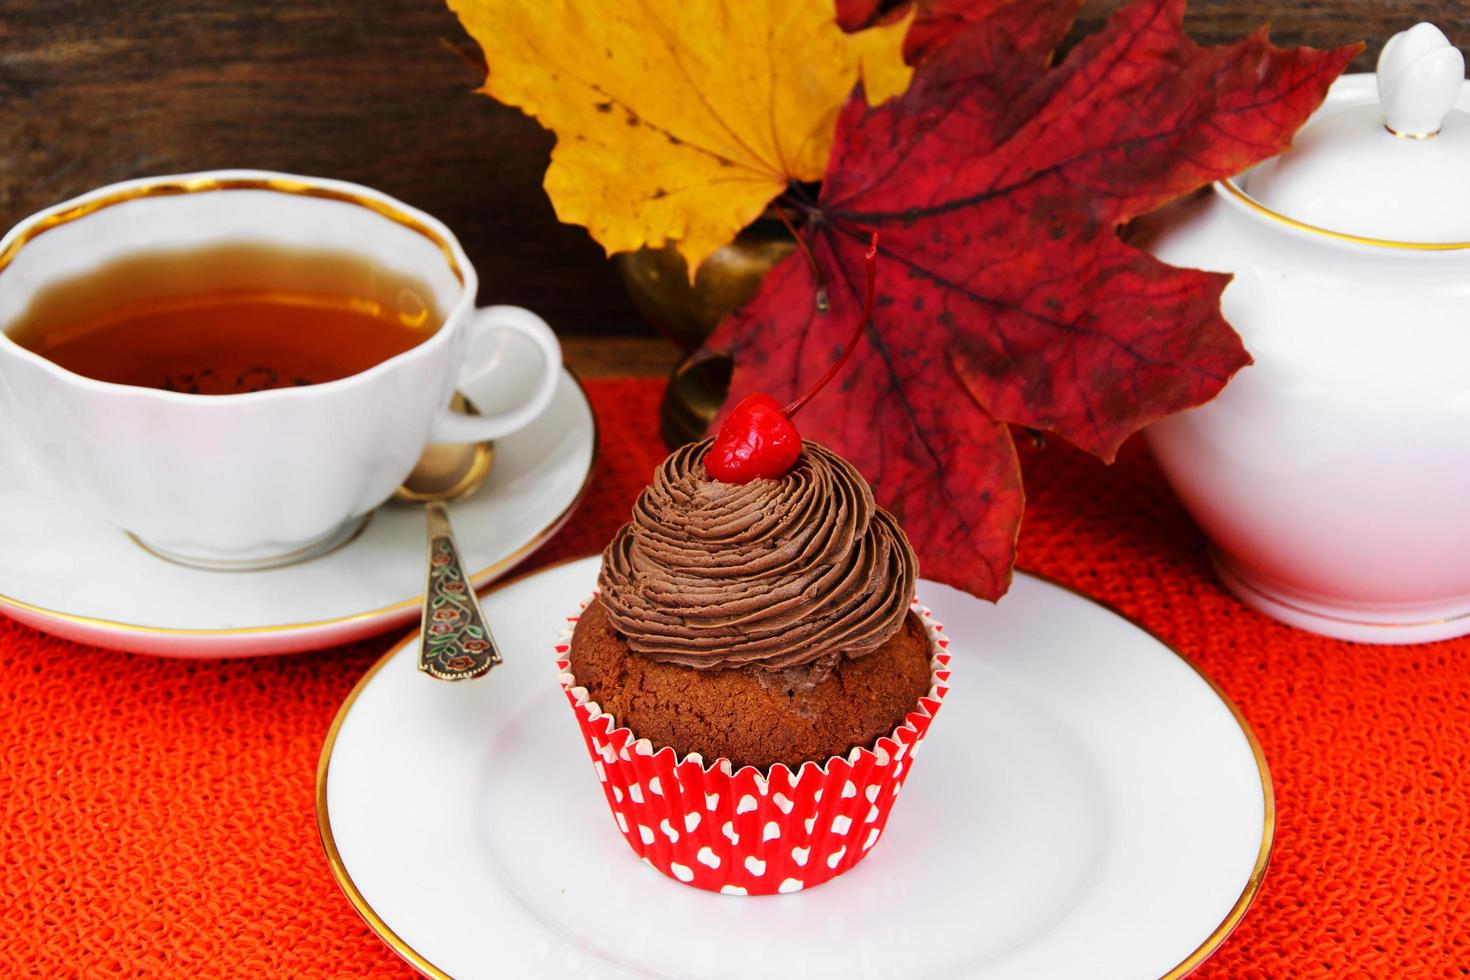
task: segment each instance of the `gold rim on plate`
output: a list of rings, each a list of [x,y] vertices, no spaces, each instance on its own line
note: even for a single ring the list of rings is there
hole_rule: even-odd
[[[180,636],[204,639],[307,630],[372,620],[412,609],[421,604],[422,596],[415,596],[376,609],[326,619],[293,623],[219,629],[199,629],[147,626],[57,611],[0,593],[0,613],[8,606],[50,619],[124,633],[159,636]],[[529,541],[505,557],[470,574],[471,585],[478,590],[534,552],[559,530],[586,495],[596,468],[599,452],[599,433],[597,420],[584,384],[571,368],[563,365],[586,405],[591,424],[592,449],[587,470],[571,502]]]
[[[1025,574],[1104,609],[1148,635],[1190,668],[1226,706],[1247,742],[1256,764],[1262,788],[1264,817],[1261,841],[1254,866],[1241,894],[1215,929],[1182,961],[1163,975],[1159,980],[1181,980],[1193,972],[1222,945],[1246,915],[1264,883],[1274,843],[1276,815],[1274,790],[1265,754],[1253,730],[1236,703],[1209,674],[1153,630],[1109,604],[1050,577],[1021,569]],[[367,901],[349,874],[333,836],[327,799],[327,783],[331,757],[341,727],[360,694],[384,666],[418,638],[417,630],[397,642],[365,672],[349,693],[334,718],[325,737],[316,772],[315,801],[318,833],[333,876],[351,905],[382,942],[417,971],[433,980],[454,979],[399,937]],[[486,591],[486,596],[528,578],[598,554],[594,553],[568,558],[504,579]]]
[[[1181,980],[1192,973],[1221,946],[1244,918],[1263,885],[1274,844],[1276,815],[1274,788],[1264,751],[1253,729],[1236,703],[1208,673],[1157,632],[1108,603],[1088,595],[1074,587],[1042,574],[1026,571],[1031,576],[1098,606],[1127,622],[1156,641],[1194,671],[1226,706],[1246,739],[1257,766],[1263,794],[1264,826],[1255,864],[1244,889],[1222,921],[1190,955],[1162,976],[1159,980]]]

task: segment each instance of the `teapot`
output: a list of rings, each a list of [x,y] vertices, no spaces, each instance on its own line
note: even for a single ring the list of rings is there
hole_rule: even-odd
[[[1470,634],[1470,95],[1461,54],[1434,25],[1420,24],[1388,41],[1372,74],[1343,75],[1286,152],[1141,220],[1130,230],[1130,240],[1171,264],[1234,274],[1221,299],[1223,313],[1254,358],[1212,402],[1150,425],[1145,436],[1166,478],[1212,543],[1212,561],[1223,584],[1246,603],[1279,620],[1327,636],[1374,643],[1423,642]]]

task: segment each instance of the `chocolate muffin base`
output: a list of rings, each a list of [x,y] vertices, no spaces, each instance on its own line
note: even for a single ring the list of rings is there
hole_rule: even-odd
[[[780,762],[795,770],[804,761],[820,762],[858,746],[871,746],[879,737],[891,733],[931,688],[931,642],[918,616],[910,611],[901,629],[875,652],[857,659],[842,659],[826,680],[804,691],[773,682],[773,675],[750,668],[702,670],[649,660],[630,651],[624,639],[613,628],[600,601],[594,600],[583,612],[575,629],[568,655],[571,673],[597,704],[640,738],[648,738],[656,750],[668,745],[681,755],[698,752],[708,764],[723,756],[737,768],[748,765],[764,770]]]

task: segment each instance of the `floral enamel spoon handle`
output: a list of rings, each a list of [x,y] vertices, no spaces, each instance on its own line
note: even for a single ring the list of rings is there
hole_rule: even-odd
[[[475,591],[464,571],[444,504],[436,501],[426,506],[429,539],[427,581],[423,609],[419,669],[437,678],[445,680],[464,680],[482,676],[503,660],[486,624]]]

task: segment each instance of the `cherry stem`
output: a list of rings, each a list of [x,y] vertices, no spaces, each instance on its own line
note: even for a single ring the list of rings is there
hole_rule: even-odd
[[[789,419],[832,380],[856,349],[857,343],[870,321],[874,301],[876,277],[876,262],[878,235],[875,231],[871,236],[870,244],[865,254],[865,264],[866,284],[863,310],[841,354],[822,377],[803,394],[782,409],[782,415]]]

